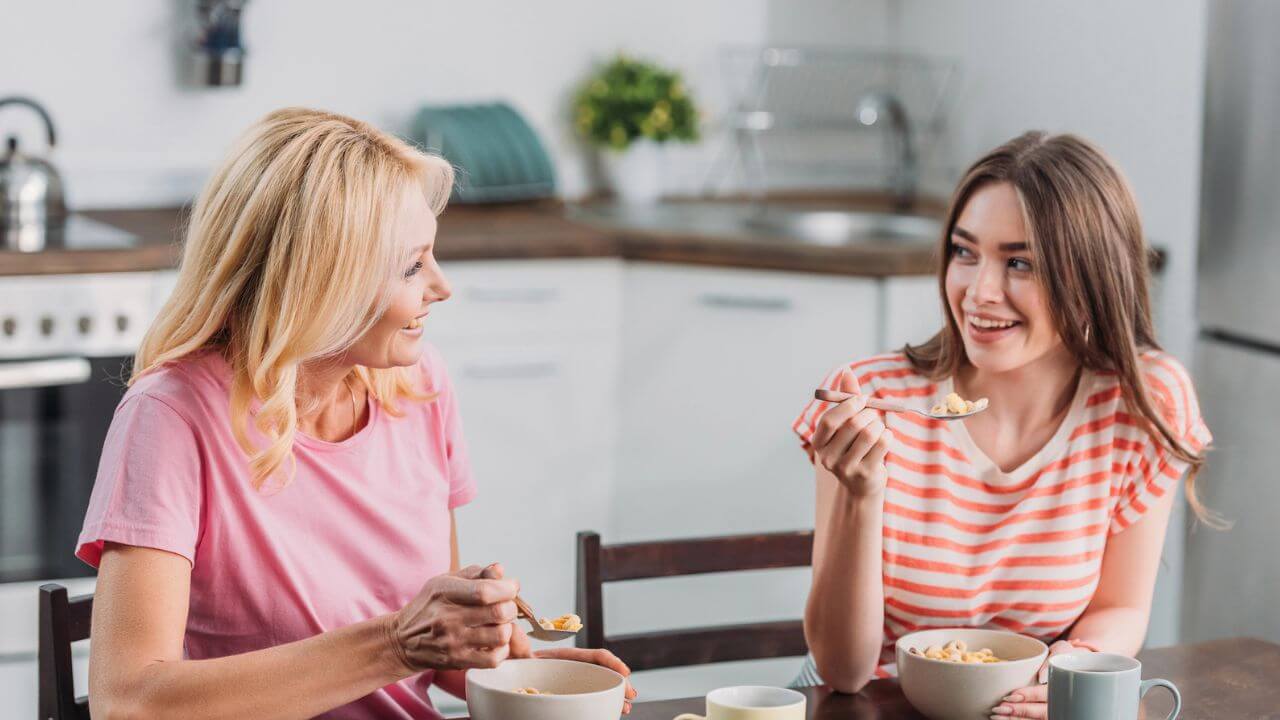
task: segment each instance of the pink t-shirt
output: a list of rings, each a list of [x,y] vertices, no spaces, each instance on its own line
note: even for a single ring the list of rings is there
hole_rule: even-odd
[[[372,400],[367,425],[345,442],[331,443],[298,433],[295,441],[296,475],[288,486],[271,494],[253,489],[246,456],[233,437],[229,415],[229,366],[217,352],[197,355],[141,378],[123,397],[110,426],[76,555],[96,568],[105,541],[160,549],[186,557],[192,563],[190,605],[185,638],[186,657],[200,659],[242,653],[302,639],[397,610],[415,595],[426,580],[450,568],[450,510],[473,499],[475,491],[453,390],[439,354],[428,345],[418,366],[425,391],[440,393],[433,402],[400,402],[404,417],[394,417]],[[426,694],[434,673],[429,671],[384,688],[324,716],[334,718],[440,718]]]

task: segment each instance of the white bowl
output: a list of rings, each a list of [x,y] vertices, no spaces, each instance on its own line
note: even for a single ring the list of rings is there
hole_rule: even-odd
[[[897,639],[895,651],[900,683],[905,696],[914,708],[931,720],[988,720],[993,709],[1010,691],[1036,683],[1038,671],[1047,656],[1048,647],[1038,639],[1007,631],[964,628],[917,631]],[[954,640],[963,641],[970,650],[989,648],[1005,662],[981,664],[955,663],[925,658],[908,652],[912,648],[922,651],[933,645],[943,646]]]
[[[493,669],[471,670],[466,675],[468,709],[472,720],[618,720],[624,705],[625,679],[617,673],[601,666],[568,660],[532,658],[508,660]],[[514,692],[527,686],[551,695],[530,695]]]

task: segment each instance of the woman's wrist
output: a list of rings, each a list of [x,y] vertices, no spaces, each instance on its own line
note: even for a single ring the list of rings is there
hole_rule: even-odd
[[[406,653],[398,635],[398,614],[393,612],[377,619],[377,623],[386,641],[386,656],[389,666],[393,672],[402,677],[408,676],[420,671],[414,667]]]

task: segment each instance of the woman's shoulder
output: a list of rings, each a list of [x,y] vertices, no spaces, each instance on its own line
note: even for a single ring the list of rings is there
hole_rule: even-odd
[[[1193,380],[1189,371],[1177,358],[1161,350],[1146,350],[1139,355],[1144,383],[1149,394],[1157,404],[1160,412],[1176,431],[1184,434],[1189,433],[1200,418],[1200,410]]]
[[[229,391],[230,370],[224,358],[215,351],[201,351],[161,365],[139,376],[128,389],[121,400],[121,406],[134,402],[141,403],[159,402],[167,406],[190,422],[208,403],[210,397],[226,397]]]

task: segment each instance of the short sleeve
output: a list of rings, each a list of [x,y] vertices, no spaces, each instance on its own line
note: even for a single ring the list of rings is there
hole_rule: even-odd
[[[1111,535],[1121,532],[1142,517],[1153,504],[1169,492],[1176,492],[1176,486],[1189,466],[1188,462],[1175,456],[1154,437],[1150,437],[1130,454],[1110,528]],[[1167,425],[1191,451],[1200,453],[1212,442],[1212,436],[1202,417],[1194,386],[1189,374],[1177,360],[1163,353],[1153,353],[1143,357],[1145,368],[1144,376],[1150,396]]]
[[[429,346],[423,361],[428,364],[433,392],[438,393],[435,402],[439,404],[440,413],[444,426],[445,451],[450,483],[448,505],[451,510],[471,502],[475,497],[477,492],[455,392],[443,359],[434,347]]]
[[[808,455],[811,462],[813,461],[813,451],[811,443],[818,419],[835,404],[811,398],[797,418],[792,422],[792,430],[798,437],[804,450]],[[818,387],[837,390],[841,372],[848,369],[849,365],[840,365],[833,369],[824,379]]]
[[[143,393],[127,396],[116,411],[107,434],[83,527],[78,540],[76,555],[91,566],[98,567],[105,541],[168,551],[183,556],[193,564],[201,526],[202,500],[202,462],[196,435],[185,419],[163,400]]]

